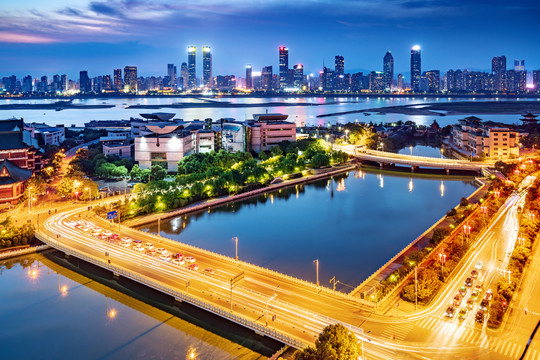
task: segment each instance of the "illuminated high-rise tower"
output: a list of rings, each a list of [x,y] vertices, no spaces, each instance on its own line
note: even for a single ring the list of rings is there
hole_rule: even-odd
[[[114,76],[113,75],[114,86],[114,90],[119,91],[123,89],[122,73],[122,69],[115,69],[113,70]]]
[[[338,56],[335,56],[335,73],[337,76],[342,75],[344,75],[344,57],[340,55],[336,55]]]
[[[247,66],[246,64],[246,89],[253,89],[252,74],[252,67],[249,63]]]
[[[391,90],[392,89],[394,74],[394,60],[392,55],[389,50],[385,55],[383,59],[383,77],[384,85],[385,89]]]
[[[494,89],[497,91],[504,91],[505,87],[506,60],[506,56],[497,56],[492,58],[492,72],[494,84]]]
[[[288,48],[282,46],[280,47],[279,48],[279,81],[280,89],[285,89],[288,85]]]
[[[411,62],[410,69],[411,75],[411,90],[414,92],[420,92],[421,66],[421,53],[420,46],[416,45],[411,49]]]
[[[212,59],[211,48],[208,46],[203,46],[203,85],[208,88],[212,88]]]
[[[125,66],[124,71],[124,91],[127,92],[136,93],[137,91],[137,67],[135,66]]]
[[[195,88],[196,86],[196,47],[194,46],[189,46],[188,49],[188,88]]]

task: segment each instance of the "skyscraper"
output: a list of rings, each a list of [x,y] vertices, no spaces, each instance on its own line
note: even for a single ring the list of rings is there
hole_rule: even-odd
[[[122,73],[122,69],[114,69],[113,72],[114,90],[119,91],[123,89]]]
[[[124,71],[124,90],[125,92],[136,93],[138,89],[137,84],[137,67],[135,66],[125,66]]]
[[[279,48],[279,83],[280,89],[285,89],[288,85],[288,48],[282,46],[280,47]]]
[[[263,67],[261,74],[261,88],[266,91],[271,91],[273,87],[272,85],[273,71],[272,66],[265,66],[267,67]]]
[[[196,81],[196,47],[194,46],[189,46],[188,49],[188,88],[192,89],[196,87],[197,82]]]
[[[253,89],[252,72],[252,67],[249,63],[247,66],[246,64],[246,89]]]
[[[410,69],[411,75],[411,90],[414,92],[420,92],[421,64],[421,53],[420,46],[416,45],[411,49],[411,62]]]
[[[189,79],[188,70],[188,66],[186,62],[183,62],[181,65],[181,72],[180,72],[182,80],[182,87],[185,91],[188,87],[188,77]]]
[[[383,77],[384,85],[386,90],[390,90],[392,89],[394,74],[394,60],[392,55],[389,50],[385,55],[383,59]]]
[[[397,77],[397,87],[399,90],[403,90],[404,86],[404,81],[403,76],[402,74],[398,74]]]
[[[536,93],[540,93],[540,70],[533,70],[533,82],[534,90]]]
[[[177,71],[176,66],[173,65],[175,64],[168,64],[167,67],[167,72],[169,79],[169,84],[167,84],[171,87],[176,88],[177,76]]]
[[[299,64],[298,64],[294,66],[293,85],[296,88],[301,89],[303,84],[303,65]]]
[[[203,85],[208,88],[212,88],[212,59],[211,48],[208,46],[203,46]]]
[[[497,57],[493,57],[492,62],[492,74],[494,77],[494,87],[496,91],[504,91],[505,85],[506,60],[506,56],[499,56]]]
[[[80,92],[83,93],[87,93],[91,91],[91,85],[90,80],[88,76],[88,72],[86,71],[80,71],[79,88]]]
[[[440,90],[440,72],[441,71],[437,70],[426,71],[427,82],[428,82],[427,86],[428,92],[433,93],[438,93]]]
[[[68,90],[68,78],[67,74],[63,74],[62,76],[61,74],[61,91],[63,92]]]
[[[335,73],[337,76],[345,74],[344,73],[344,57],[340,55],[336,55],[338,56],[335,56]]]

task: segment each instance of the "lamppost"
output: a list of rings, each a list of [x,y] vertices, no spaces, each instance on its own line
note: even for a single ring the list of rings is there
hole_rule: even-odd
[[[469,240],[469,238],[471,231],[471,227],[468,223],[463,226],[463,242],[465,242],[465,240]]]
[[[444,283],[444,266],[446,259],[447,255],[442,251],[437,255],[439,256],[439,260],[441,263],[441,276]]]
[[[316,265],[316,284],[318,288],[319,285],[319,260],[317,259],[313,261]]]
[[[440,148],[441,159],[443,159],[443,152],[444,152],[443,148]]]
[[[410,154],[412,157],[412,149],[413,149],[412,145],[409,146]]]
[[[503,276],[507,276],[505,275],[508,274],[508,283],[511,283],[511,277],[510,279],[511,273],[513,271],[503,269],[499,270],[503,273]]]
[[[274,290],[274,292],[273,296],[269,298],[266,302],[265,306],[265,321],[267,327],[268,325],[268,321],[267,317],[268,313],[268,306],[269,302],[276,298],[277,296],[277,295]]]
[[[349,130],[347,129],[345,130],[346,138],[347,143],[349,140],[348,136]]]
[[[235,240],[235,256],[236,266],[238,266],[238,237],[234,237],[231,239]]]

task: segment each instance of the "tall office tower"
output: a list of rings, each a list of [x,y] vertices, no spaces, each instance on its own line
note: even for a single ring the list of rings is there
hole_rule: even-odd
[[[392,55],[390,51],[388,51],[385,55],[383,59],[383,76],[384,80],[385,90],[391,90],[393,85],[394,73],[394,60]]]
[[[440,90],[440,71],[438,70],[431,70],[426,72],[427,82],[427,91],[431,93],[438,93]]]
[[[212,57],[211,48],[208,46],[203,46],[203,85],[208,88],[212,88]]]
[[[532,75],[533,81],[534,90],[536,93],[540,93],[540,70],[534,70],[533,73],[533,77]]]
[[[86,93],[91,92],[91,84],[90,80],[88,76],[88,72],[86,71],[80,71],[79,85],[79,89],[81,93]]]
[[[299,64],[298,64],[294,66],[293,86],[296,88],[301,89],[303,84],[303,65]]]
[[[122,69],[115,69],[113,70],[114,86],[114,90],[119,91],[123,89],[122,73]]]
[[[399,90],[403,90],[404,88],[404,81],[403,76],[402,74],[398,74],[397,77],[397,87]]]
[[[515,88],[517,92],[525,92],[526,90],[526,79],[527,75],[525,69],[525,60],[514,60],[515,82]]]
[[[280,47],[279,48],[279,85],[280,89],[285,89],[288,85],[288,48],[282,46]]]
[[[68,90],[68,78],[67,74],[63,74],[62,76],[61,74],[61,91],[64,92]]]
[[[322,70],[319,74],[319,88],[323,91],[333,91],[335,88],[335,77],[336,73],[328,68],[324,66]]]
[[[506,71],[505,76],[505,86],[504,91],[507,92],[516,92],[516,73],[514,69],[511,69]]]
[[[335,73],[337,76],[345,74],[344,73],[344,57],[340,55],[336,55],[338,56],[335,56]]]
[[[273,88],[272,81],[273,83],[273,71],[272,66],[265,66],[267,67],[263,67],[261,74],[261,89],[267,91],[271,91]]]
[[[108,90],[108,91],[112,90],[112,83],[111,76],[109,75],[103,75],[102,80],[102,89],[104,90]]]
[[[176,81],[177,75],[176,70],[176,66],[173,65],[175,64],[168,64],[167,67],[167,74],[169,81],[169,83],[164,85],[172,87],[176,87]]]
[[[48,91],[48,77],[46,76],[42,76],[41,79],[40,86],[39,88],[41,93],[47,93]],[[11,83],[12,91],[13,93],[15,90],[15,81],[14,79]]]
[[[465,90],[465,86],[464,75],[462,71],[463,70],[458,69],[454,72],[455,86],[455,90],[457,91],[461,91]]]
[[[25,93],[31,93],[33,89],[32,78],[30,75],[23,77],[22,88],[22,92]]]
[[[411,80],[411,90],[414,92],[420,92],[421,66],[421,53],[420,46],[416,45],[411,49],[411,62],[410,66]]]
[[[192,89],[196,87],[197,86],[196,75],[196,47],[194,46],[189,46],[188,49],[188,84],[188,88]]]
[[[446,76],[446,90],[450,92],[453,92],[455,89],[455,72],[451,69],[447,71]]]
[[[181,86],[184,90],[188,88],[188,66],[186,62],[183,62],[181,65],[180,75],[181,77],[181,82],[180,84]]]
[[[252,66],[249,64],[247,65],[246,66],[246,89],[253,89],[252,69]]]
[[[136,93],[138,89],[137,76],[137,67],[135,66],[125,66],[124,69],[124,90],[125,92]]]
[[[60,81],[60,75],[56,74],[53,76],[52,90],[56,92],[56,91],[60,91],[61,86]]]
[[[504,91],[505,86],[505,82],[504,77],[505,79],[506,65],[506,56],[499,56],[497,57],[493,57],[492,62],[492,73],[494,77],[494,87],[496,91]]]
[[[517,71],[525,71],[525,60],[514,60],[514,70]]]

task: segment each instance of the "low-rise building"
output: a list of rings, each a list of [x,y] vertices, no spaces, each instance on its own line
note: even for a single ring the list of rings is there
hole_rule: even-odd
[[[247,149],[248,151],[252,150],[256,152],[264,151],[268,150],[284,141],[294,142],[296,139],[296,123],[287,121],[288,115],[274,113],[276,114],[254,114],[252,120],[245,120],[245,136]]]
[[[60,146],[65,140],[65,129],[64,125],[58,125],[53,127],[44,123],[33,123],[29,124],[25,124],[24,129],[30,132],[32,137],[33,138],[37,139],[39,146],[48,145],[53,145]]]

